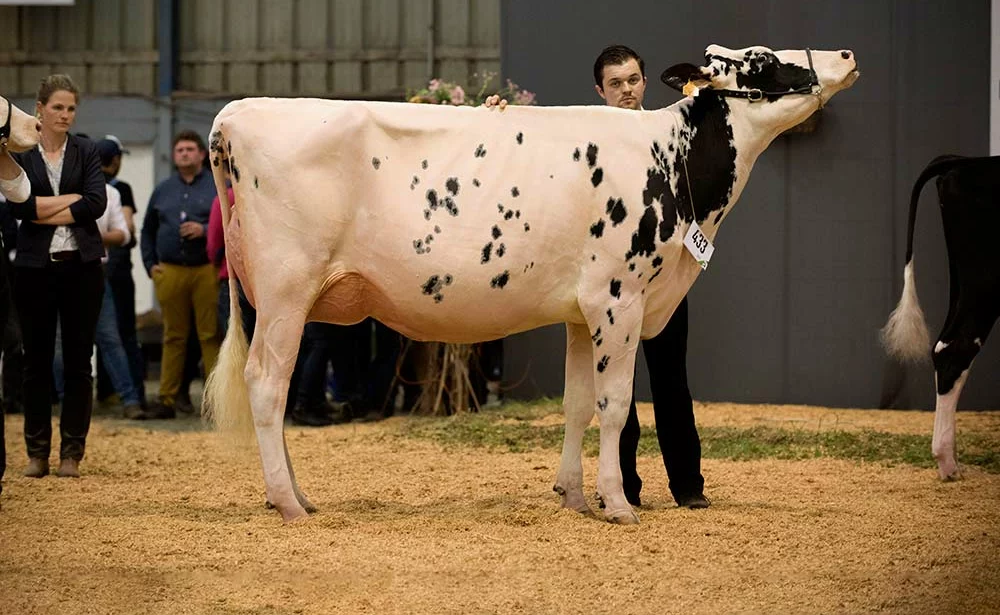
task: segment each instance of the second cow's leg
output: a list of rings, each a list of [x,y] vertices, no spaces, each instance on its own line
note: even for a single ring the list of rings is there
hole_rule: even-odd
[[[289,384],[305,320],[304,315],[282,314],[276,318],[259,314],[245,372],[263,469],[267,499],[281,514],[284,521],[289,522],[307,515],[308,501],[296,486],[284,439],[283,417]]]
[[[594,412],[593,363],[592,345],[588,328],[584,325],[567,324],[567,350],[565,370],[564,412],[565,416],[565,434],[560,467],[553,490],[562,495],[562,506],[587,514],[592,513],[583,493],[582,442],[586,428],[591,422]]]

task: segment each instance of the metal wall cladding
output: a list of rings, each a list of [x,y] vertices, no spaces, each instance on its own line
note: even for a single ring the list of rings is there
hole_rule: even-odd
[[[176,91],[179,95],[223,97],[257,95],[395,99],[425,85],[431,76],[468,85],[478,84],[483,74],[500,72],[500,0],[177,0],[179,60]],[[80,0],[72,7],[0,7],[0,91],[12,96],[33,94],[40,79],[54,72],[68,72],[87,95],[156,95],[158,71],[157,0]]]

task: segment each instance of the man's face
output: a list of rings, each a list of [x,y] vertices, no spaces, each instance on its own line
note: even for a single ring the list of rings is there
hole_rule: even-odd
[[[194,141],[181,140],[174,146],[173,153],[173,158],[175,166],[179,169],[188,170],[196,170],[202,165],[206,152],[202,151]]]
[[[631,58],[623,64],[603,66],[602,86],[595,86],[598,93],[605,101],[607,105],[627,109],[640,109],[642,105],[646,83],[646,79],[642,74],[636,59]]]

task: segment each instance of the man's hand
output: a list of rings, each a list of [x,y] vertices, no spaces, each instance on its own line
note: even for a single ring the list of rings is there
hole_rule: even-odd
[[[508,103],[507,99],[503,99],[498,95],[491,95],[484,100],[483,106],[488,109],[492,109],[494,107],[499,107],[500,111],[504,111]]]
[[[197,222],[190,221],[181,223],[180,228],[180,234],[183,239],[193,239],[200,238],[205,236],[205,231],[203,225]]]
[[[150,270],[150,276],[152,277],[161,272],[165,269],[164,268],[161,264],[157,263],[152,266]]]

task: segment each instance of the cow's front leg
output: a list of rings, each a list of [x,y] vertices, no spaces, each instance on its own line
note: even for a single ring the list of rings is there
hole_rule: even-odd
[[[630,319],[624,314],[617,316],[620,327],[608,327],[601,337],[596,336],[593,343],[594,361],[592,367],[595,385],[595,406],[600,422],[600,445],[597,487],[598,495],[604,503],[605,518],[612,523],[631,524],[640,522],[638,517],[624,496],[619,453],[621,432],[625,424],[632,395],[636,351],[638,346],[641,318],[641,312]]]
[[[290,380],[304,323],[304,317],[295,318],[285,315],[276,321],[259,316],[254,339],[251,345],[245,372],[264,476],[267,501],[277,509],[286,523],[307,516],[307,508],[313,508],[306,497],[298,490],[285,443],[283,417]]]
[[[586,325],[567,324],[567,348],[565,370],[564,412],[566,424],[561,461],[554,490],[562,496],[562,506],[586,514],[592,514],[583,492],[582,445],[584,433],[594,414],[593,360],[593,353],[589,330]]]

